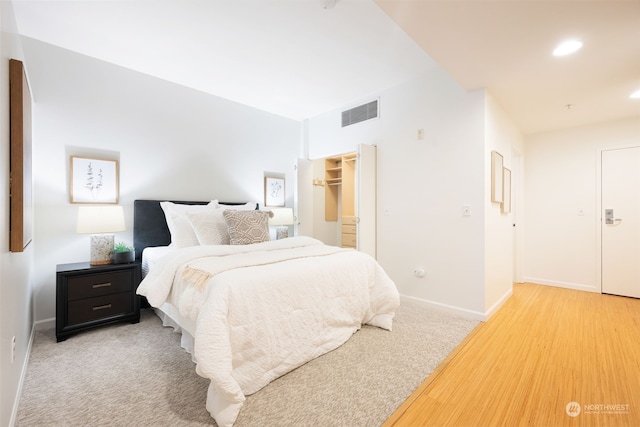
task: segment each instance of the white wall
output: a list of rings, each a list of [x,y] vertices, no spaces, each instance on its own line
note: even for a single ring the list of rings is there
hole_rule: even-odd
[[[528,136],[526,140],[525,157],[526,178],[525,183],[527,197],[525,204],[526,227],[525,232],[525,280],[529,282],[599,292],[597,244],[598,222],[600,218],[597,208],[597,166],[601,148],[640,144],[640,117]],[[584,210],[584,215],[578,215],[578,209]]]
[[[127,231],[116,235],[116,240],[132,241],[133,200],[139,198],[198,200],[255,201],[263,203],[263,177],[265,172],[284,174],[287,181],[287,206],[293,206],[294,161],[301,155],[301,127],[300,123],[106,63],[25,37],[23,42],[27,64],[32,71],[32,88],[35,99],[34,161],[35,225],[35,319],[49,319],[55,316],[55,264],[87,261],[89,256],[89,236],[75,234],[77,206],[70,204],[68,186],[69,156],[73,154],[101,156],[118,159],[120,168],[120,203],[125,208]]]
[[[485,287],[486,291],[484,309],[488,312],[493,312],[501,302],[511,295],[514,278],[515,252],[515,230],[512,224],[515,222],[516,208],[515,200],[519,200],[523,195],[518,192],[518,197],[514,197],[520,189],[519,183],[520,171],[516,162],[521,158],[513,153],[523,153],[524,139],[521,132],[508,115],[491,95],[487,93],[486,102],[485,139],[485,152],[484,157],[485,171],[484,175],[485,211]],[[491,202],[491,150],[497,150],[503,157],[503,166],[512,171],[512,208],[510,213],[503,213],[500,204]]]
[[[23,60],[22,48],[18,36],[11,2],[2,1],[0,5],[0,25],[2,32],[0,36],[0,100],[0,128],[2,132],[0,136],[0,175],[4,176],[3,185],[0,189],[0,198],[3,202],[0,212],[0,425],[5,426],[10,425],[14,412],[14,407],[20,388],[21,380],[27,360],[27,355],[33,321],[32,306],[32,296],[33,242],[21,253],[9,253],[9,190],[8,186],[10,134],[9,129],[9,59]],[[11,361],[11,338],[16,336],[16,348],[15,361]]]
[[[464,311],[478,317],[484,317],[484,160],[484,92],[467,93],[440,70],[434,70],[420,78],[381,92],[359,101],[365,102],[380,97],[380,118],[341,128],[340,109],[312,118],[308,122],[308,149],[310,158],[318,158],[356,150],[358,144],[373,144],[378,146],[378,260],[396,284],[402,294],[438,305]],[[416,278],[412,273],[417,265],[426,269],[426,278]],[[471,217],[462,217],[462,205],[471,205]],[[417,129],[425,129],[425,140],[417,140]]]

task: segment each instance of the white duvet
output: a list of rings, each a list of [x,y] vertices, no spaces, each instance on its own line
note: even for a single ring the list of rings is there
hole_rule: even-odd
[[[196,321],[194,352],[197,373],[211,381],[207,393],[207,408],[219,426],[231,426],[236,419],[246,395],[254,393],[278,377],[343,344],[365,323],[391,330],[394,314],[399,304],[399,296],[395,285],[373,258],[361,252],[329,246],[309,237],[294,237],[287,239],[242,246],[200,246],[184,248],[165,258],[148,274],[138,288],[138,294],[145,295],[152,306],[158,307],[168,301],[176,305],[181,315]]]

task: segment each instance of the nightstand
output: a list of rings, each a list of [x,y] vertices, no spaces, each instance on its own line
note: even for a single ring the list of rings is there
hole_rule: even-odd
[[[103,265],[93,266],[86,262],[78,263],[57,265],[56,274],[56,337],[58,342],[65,340],[71,335],[84,330],[111,323],[125,321],[133,323],[139,322],[140,316],[140,298],[135,292],[141,280],[141,271],[139,263]]]

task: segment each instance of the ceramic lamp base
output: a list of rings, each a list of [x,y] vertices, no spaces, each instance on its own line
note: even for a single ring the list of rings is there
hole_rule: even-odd
[[[114,248],[114,234],[94,234],[89,238],[91,239],[90,254],[90,265],[100,265],[111,264],[111,254]]]
[[[288,238],[289,227],[287,226],[278,226],[276,230],[276,236],[277,240],[281,239]]]

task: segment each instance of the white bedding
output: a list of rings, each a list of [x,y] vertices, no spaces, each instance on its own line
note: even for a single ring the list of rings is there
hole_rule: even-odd
[[[340,346],[365,323],[391,330],[394,314],[399,304],[399,295],[394,284],[374,259],[358,251],[327,246],[310,237],[295,237],[287,239],[242,246],[200,246],[184,248],[160,260],[139,286],[138,293],[145,296],[154,308],[169,302],[179,309],[180,315],[195,322],[194,358],[197,373],[211,381],[207,395],[207,408],[220,427],[233,425],[246,396],[257,391],[276,378],[317,357]]]
[[[148,247],[144,249],[142,253],[141,271],[143,279],[158,263],[162,258],[168,254],[176,251],[176,249],[172,247],[168,246],[159,246],[157,247]]]

